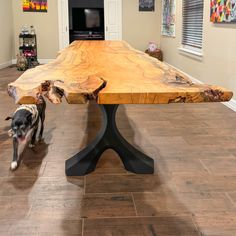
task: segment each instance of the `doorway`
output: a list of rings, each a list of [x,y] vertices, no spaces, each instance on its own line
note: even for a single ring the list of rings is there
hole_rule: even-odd
[[[69,6],[69,27],[70,43],[71,43],[76,40],[104,40],[105,38],[105,34],[104,5],[104,0],[89,1],[87,0],[68,0]]]
[[[68,46],[72,41],[77,40],[122,40],[122,0],[58,0],[58,11],[59,33],[59,46],[60,50]]]

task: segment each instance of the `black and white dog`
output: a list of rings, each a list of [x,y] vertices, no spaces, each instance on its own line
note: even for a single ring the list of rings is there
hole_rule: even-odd
[[[9,136],[13,138],[13,159],[11,165],[11,170],[15,170],[18,166],[19,158],[28,143],[30,143],[29,146],[32,147],[35,145],[38,127],[39,127],[39,120],[41,120],[41,126],[39,134],[39,140],[41,140],[43,135],[45,115],[46,103],[42,96],[41,96],[39,100],[39,104],[35,105],[23,105],[19,106],[11,117],[7,117],[6,120],[12,119],[11,128],[8,132]]]

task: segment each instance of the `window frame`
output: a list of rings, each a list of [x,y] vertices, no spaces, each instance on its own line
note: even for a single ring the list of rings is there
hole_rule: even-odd
[[[189,44],[184,44],[184,26],[185,28],[184,21],[184,1],[191,1],[189,0],[183,0],[182,3],[182,25],[181,42],[181,46],[177,49],[179,49],[180,53],[185,54],[187,54],[194,57],[198,57],[196,58],[198,59],[203,57],[203,47],[204,39],[203,41],[204,23],[204,0],[201,0],[203,5],[202,10],[202,23],[201,34],[202,32],[201,41],[201,47],[193,46],[187,45]]]

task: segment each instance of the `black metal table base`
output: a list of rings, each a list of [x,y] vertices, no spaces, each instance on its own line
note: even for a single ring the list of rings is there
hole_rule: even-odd
[[[118,153],[126,169],[131,172],[139,174],[154,174],[154,163],[153,159],[149,157],[135,148],[124,139],[118,130],[116,124],[115,117],[118,105],[99,105],[102,111],[103,117],[103,124],[101,129],[95,140],[91,143],[84,149],[80,152],[71,158],[66,161],[66,176],[82,176],[90,173],[95,170],[98,161],[103,152],[108,149],[112,149]]]

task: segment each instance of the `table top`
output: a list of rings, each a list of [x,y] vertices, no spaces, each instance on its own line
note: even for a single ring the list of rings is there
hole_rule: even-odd
[[[136,50],[123,41],[75,41],[68,47],[60,52],[55,60],[47,64],[28,70],[14,82],[8,85],[8,89],[9,95],[13,97],[17,103],[21,104],[30,103],[37,103],[40,94],[44,94],[52,103],[60,103],[63,96],[66,98],[67,102],[73,104],[84,103],[92,99],[96,99],[98,104],[163,104],[184,102],[188,103],[229,101],[232,97],[233,93],[229,90],[218,86],[212,86],[203,84],[195,84],[185,75],[173,68],[149,56],[142,52]]]

